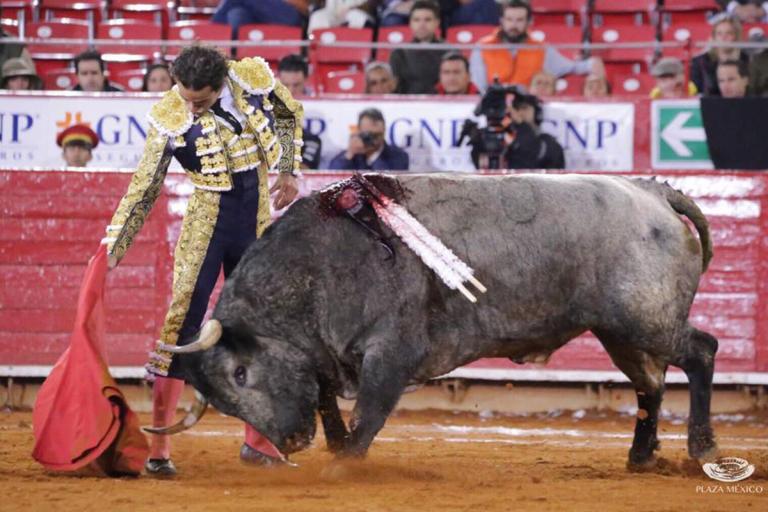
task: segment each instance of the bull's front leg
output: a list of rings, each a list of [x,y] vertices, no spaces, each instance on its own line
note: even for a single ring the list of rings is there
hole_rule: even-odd
[[[372,441],[384,425],[387,418],[396,405],[405,388],[422,359],[422,355],[413,351],[403,352],[402,347],[392,346],[387,350],[378,350],[367,352],[363,360],[358,393],[350,424],[351,433],[346,448],[338,455],[344,457],[364,457]]]
[[[326,382],[321,382],[319,396],[319,414],[320,414],[328,449],[333,453],[337,453],[343,450],[347,443],[350,435],[341,416],[337,401],[335,388]]]

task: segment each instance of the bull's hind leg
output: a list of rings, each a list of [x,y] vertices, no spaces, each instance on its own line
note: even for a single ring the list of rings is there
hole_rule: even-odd
[[[633,443],[629,453],[628,468],[635,470],[640,470],[654,467],[656,463],[654,452],[661,447],[657,437],[658,417],[665,387],[664,383],[667,366],[666,362],[645,352],[629,349],[629,345],[619,345],[611,340],[609,335],[595,333],[605,347],[614,363],[631,381],[635,389],[638,407]]]
[[[710,422],[710,407],[714,366],[714,359],[718,346],[717,339],[708,333],[690,327],[688,339],[684,346],[683,355],[672,363],[685,371],[689,381],[690,403],[690,412],[688,426],[688,450],[691,458],[702,460],[715,459],[717,452],[717,448]]]

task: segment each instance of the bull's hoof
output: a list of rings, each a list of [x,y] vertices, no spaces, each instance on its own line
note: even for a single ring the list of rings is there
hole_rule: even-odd
[[[658,463],[658,459],[652,454],[644,459],[634,458],[630,454],[630,458],[627,463],[627,470],[634,473],[638,473],[651,472],[656,470]]]
[[[271,457],[264,454],[244,443],[241,448],[239,457],[242,463],[249,465],[263,467],[271,467],[285,464],[282,459]]]
[[[701,462],[712,462],[717,458],[718,450],[711,427],[706,426],[694,427],[689,428],[688,437],[688,452],[690,457]]]
[[[148,459],[145,464],[145,470],[148,476],[156,478],[171,478],[177,475],[177,470],[171,459]]]
[[[689,446],[689,455],[700,464],[711,462],[715,462],[719,455],[719,450],[716,444],[713,440],[711,444],[705,448],[701,447],[697,447],[693,451]]]

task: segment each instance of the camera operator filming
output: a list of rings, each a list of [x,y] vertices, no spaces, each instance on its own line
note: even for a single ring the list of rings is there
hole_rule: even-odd
[[[487,125],[481,128],[472,120],[465,121],[458,143],[460,146],[467,136],[472,147],[471,157],[476,169],[563,169],[565,165],[563,149],[554,137],[539,130],[544,116],[541,101],[535,96],[526,94],[515,86],[504,86],[495,81],[487,90],[474,112],[474,116],[485,116]]]

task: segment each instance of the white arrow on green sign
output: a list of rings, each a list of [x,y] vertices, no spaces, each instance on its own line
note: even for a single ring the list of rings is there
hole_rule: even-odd
[[[652,166],[656,168],[668,168],[691,169],[712,168],[698,99],[691,100],[664,100],[654,101],[652,105]]]

